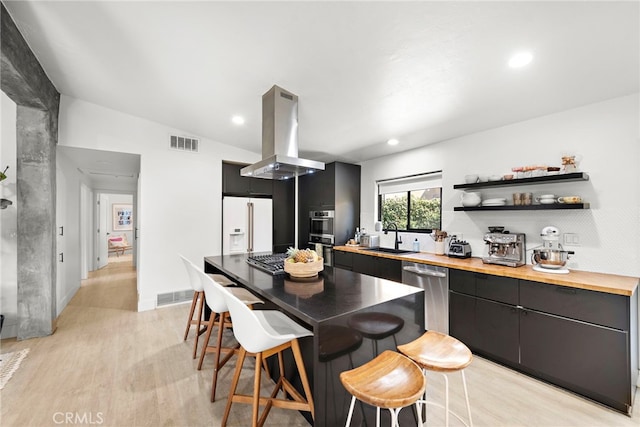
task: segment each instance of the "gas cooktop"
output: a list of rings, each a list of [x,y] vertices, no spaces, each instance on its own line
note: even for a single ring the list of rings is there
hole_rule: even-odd
[[[247,259],[247,263],[257,268],[269,273],[273,275],[284,274],[284,262],[287,257],[286,253],[278,253],[274,254],[268,254],[249,256]]]

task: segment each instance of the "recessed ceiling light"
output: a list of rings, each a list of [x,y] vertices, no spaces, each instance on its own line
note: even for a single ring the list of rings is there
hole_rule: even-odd
[[[529,64],[533,60],[533,55],[529,52],[521,52],[514,55],[510,58],[508,63],[509,67],[514,68],[519,68]]]
[[[394,146],[399,144],[399,141],[397,139],[393,138],[394,139],[389,139],[387,142],[388,145]]]
[[[242,125],[245,123],[245,119],[242,116],[236,115],[232,117],[232,122],[237,125]]]

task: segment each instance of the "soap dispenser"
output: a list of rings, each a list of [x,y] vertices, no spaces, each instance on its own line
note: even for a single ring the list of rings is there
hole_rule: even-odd
[[[419,252],[420,250],[420,244],[417,238],[416,237],[413,243],[413,251],[415,252]]]

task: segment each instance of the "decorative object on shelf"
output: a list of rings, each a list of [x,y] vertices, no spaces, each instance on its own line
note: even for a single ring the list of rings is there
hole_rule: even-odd
[[[462,194],[461,198],[461,202],[463,206],[468,207],[472,207],[479,206],[482,202],[481,194],[477,192],[466,192]]]
[[[574,173],[578,171],[578,167],[579,159],[575,158],[578,156],[572,155],[563,155],[562,158],[562,172],[566,174],[569,173]]]
[[[309,249],[302,250],[290,247],[287,251],[287,257],[284,263],[284,271],[290,274],[290,276],[298,278],[308,278],[317,276],[319,272],[324,269],[324,259],[317,254],[316,251]]]
[[[478,182],[479,178],[480,177],[476,174],[468,174],[470,175],[465,175],[464,179],[467,184],[475,183]]]

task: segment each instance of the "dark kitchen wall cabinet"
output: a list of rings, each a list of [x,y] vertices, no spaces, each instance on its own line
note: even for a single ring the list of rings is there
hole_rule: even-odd
[[[240,170],[248,164],[222,162],[223,175],[222,182],[224,195],[242,197],[269,196],[273,194],[273,185],[274,181],[265,179],[245,177],[240,175]]]
[[[450,334],[464,342],[475,352],[531,375],[578,393],[628,414],[632,404],[638,373],[638,349],[637,333],[638,316],[638,295],[625,296],[523,280],[487,275],[451,269],[450,274]]]
[[[361,166],[340,162],[333,162],[325,165],[325,170],[299,177],[298,201],[299,205],[299,224],[298,247],[302,248],[309,247],[309,212],[319,210],[335,210],[334,225],[334,232],[335,244],[339,245],[343,244],[355,234],[355,228],[359,226],[360,218],[360,195],[361,189],[360,172]]]
[[[245,177],[240,176],[240,170],[248,165],[228,162],[222,162],[222,190],[223,196],[247,197],[259,197],[272,198],[273,214],[273,253],[285,253],[287,248],[295,245],[295,208],[295,184],[293,180],[273,180]]]

